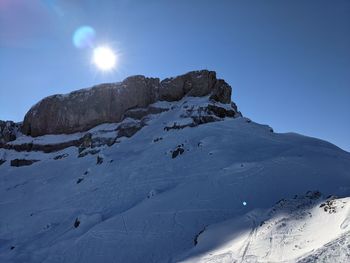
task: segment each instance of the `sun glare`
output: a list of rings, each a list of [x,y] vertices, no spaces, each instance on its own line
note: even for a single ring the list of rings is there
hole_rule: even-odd
[[[93,62],[98,68],[99,69],[105,71],[111,70],[114,68],[115,68],[117,60],[117,56],[115,52],[111,49],[109,47],[102,46],[95,48],[93,51]]]

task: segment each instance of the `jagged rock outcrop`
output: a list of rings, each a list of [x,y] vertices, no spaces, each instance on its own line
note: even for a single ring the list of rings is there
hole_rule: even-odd
[[[145,108],[158,100],[171,101],[179,100],[186,96],[192,96],[197,97],[210,95],[210,99],[226,104],[231,102],[231,87],[223,80],[217,79],[214,71],[203,70],[201,71],[195,71],[173,78],[168,78],[162,81],[157,78],[149,78],[140,75],[127,78],[122,83],[101,84],[88,89],[79,90],[65,95],[54,95],[44,99],[32,107],[26,115],[23,122],[22,131],[25,135],[38,136],[48,134],[72,133],[87,130],[101,123],[108,123],[119,122],[131,114],[133,109],[141,108]],[[142,115],[142,111],[137,113]]]
[[[216,78],[216,73],[212,71],[207,71],[198,71],[190,72],[184,75],[178,76],[174,78],[168,78],[161,81],[161,87],[159,91],[159,96],[160,100],[173,101],[180,100],[186,95],[196,97],[206,96],[207,95],[214,90],[217,79]]]
[[[13,159],[15,160],[11,160],[10,165],[15,167],[28,166],[33,164],[34,163],[39,161],[40,160],[35,160],[19,159]]]
[[[11,141],[15,140],[16,138],[17,133],[20,127],[20,124],[16,123],[15,123],[12,121],[1,121],[0,119],[0,145],[4,144]]]
[[[21,128],[21,124],[20,123],[16,123],[12,121],[0,121],[0,148],[1,148],[7,143],[16,140],[17,136],[17,134]]]

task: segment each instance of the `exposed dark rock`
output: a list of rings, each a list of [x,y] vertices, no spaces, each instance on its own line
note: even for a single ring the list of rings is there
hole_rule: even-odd
[[[183,124],[182,125],[178,124],[175,122],[170,126],[168,126],[164,127],[164,129],[165,131],[174,130],[182,129],[188,127],[192,127],[197,126],[193,123]]]
[[[85,178],[78,178],[77,182],[75,183],[77,184],[81,183],[84,179]]]
[[[214,116],[210,115],[206,115],[202,116],[193,116],[192,118],[195,125],[193,126],[195,126],[199,125],[213,122],[220,121],[220,119]]]
[[[74,227],[77,228],[78,228],[80,224],[80,220],[77,218],[76,218],[74,223]]]
[[[229,117],[235,117],[236,113],[236,111],[232,109],[226,109],[215,105],[209,104],[208,106],[208,110],[211,114],[212,113],[218,117],[222,118]]]
[[[56,144],[35,144],[31,143],[17,144],[7,144],[3,145],[0,148],[8,149],[13,150],[20,152],[41,151],[47,153],[55,152],[73,146],[79,146],[82,142],[81,138],[77,140],[74,140],[60,143]]]
[[[144,126],[145,124],[141,122],[126,122],[128,123],[123,123],[119,126],[117,130],[118,130],[118,138],[121,137],[128,137],[128,138],[132,136]]]
[[[237,112],[235,105],[236,104],[231,104],[231,109],[218,105],[212,104],[208,104],[208,105],[204,107],[200,107],[196,108],[192,106],[191,108],[187,109],[185,114],[181,117],[185,118],[190,117],[193,121],[193,125],[189,126],[192,127],[203,124],[218,121],[226,117],[230,117],[232,118],[236,117],[241,116],[240,112]]]
[[[39,161],[40,160],[35,160],[19,159],[14,159],[13,161],[12,159],[10,165],[15,167],[28,166],[33,164],[34,163]]]
[[[7,160],[0,159],[0,165],[4,164],[6,161]]]
[[[335,196],[329,196],[325,202],[323,203],[321,203],[320,208],[323,208],[324,212],[329,213],[329,214],[336,213],[338,208],[337,203],[337,197]],[[340,207],[343,208],[343,207],[344,206]]]
[[[99,124],[106,123],[114,123],[122,121],[126,117],[140,119],[149,114],[159,113],[165,109],[150,108],[149,105],[159,100],[173,101],[182,99],[185,96],[206,96],[211,94],[212,100],[224,103],[230,103],[231,99],[231,88],[224,80],[216,79],[216,72],[205,70],[200,71],[195,71],[173,78],[169,78],[161,81],[157,78],[147,78],[143,76],[133,76],[126,79],[120,83],[102,84],[88,89],[79,90],[65,95],[54,95],[44,99],[32,107],[26,115],[23,123],[22,130],[26,135],[37,136],[48,134],[73,133],[87,130]]]
[[[117,136],[115,137],[110,138],[100,137],[102,138],[98,137],[92,139],[92,146],[91,146],[92,148],[99,147],[104,145],[111,146],[116,143],[117,143]]]
[[[27,184],[29,182],[27,181],[20,183],[14,185],[14,186],[6,188],[7,191],[18,188],[19,187]]]
[[[153,107],[151,106],[147,108],[141,108],[131,109],[125,112],[124,117],[127,117],[135,119],[140,120],[146,116],[147,116],[151,114],[158,114],[169,110],[169,109]]]
[[[65,158],[69,156],[66,152],[65,154],[58,155],[53,158],[55,160],[57,160]]]
[[[85,137],[75,140],[52,144],[35,144],[31,143],[15,144],[8,144],[0,145],[0,148],[9,149],[14,150],[20,152],[41,151],[46,153],[50,153],[59,151],[73,146],[75,147],[79,147],[79,152],[83,152],[89,144],[92,148],[97,147],[104,145],[112,146],[116,142],[116,138],[92,138],[90,143],[87,142],[91,139],[86,139],[90,136]]]
[[[173,159],[177,157],[178,155],[182,155],[184,152],[185,151],[183,147],[185,146],[182,144],[180,146],[179,144],[173,152],[172,150],[172,157]]]
[[[201,234],[206,230],[206,227],[203,228],[205,229],[203,229],[195,236],[194,241],[194,245],[195,247],[198,243],[198,239]]]
[[[79,154],[78,156],[79,158],[84,157],[90,154],[90,155],[94,155],[100,152],[100,150],[98,149],[90,149],[92,150],[87,150],[80,153]]]
[[[103,163],[104,159],[102,156],[98,155],[96,160],[96,164],[99,165]]]
[[[212,92],[215,87],[216,81],[216,73],[213,71],[204,70],[200,71],[193,71],[183,75],[174,78],[170,78],[164,79],[161,83],[161,87],[159,90],[159,96],[160,100],[173,101],[180,100],[186,95],[190,96],[199,97],[208,95]]]
[[[210,99],[223,103],[230,103],[231,101],[231,95],[232,89],[224,80],[220,79],[218,80],[217,80],[213,89],[212,96],[211,94]]]
[[[79,146],[78,153],[79,151],[79,157],[83,157],[84,156],[88,154],[86,153],[87,154],[81,156],[81,153],[88,148],[95,147],[94,145],[93,147],[93,140],[92,135],[91,133],[87,133],[80,139],[81,143]],[[96,143],[96,139],[94,139],[95,141],[95,145]]]
[[[320,191],[307,191],[305,195],[307,198],[312,199],[319,199],[322,195]]]
[[[14,140],[16,139],[16,135],[21,125],[17,123],[15,123],[11,121],[1,121],[0,119],[0,145],[1,145]]]
[[[235,117],[240,116],[240,113],[236,111],[231,104],[232,109],[228,109],[221,106],[212,104],[208,104],[207,106],[203,107],[198,107],[196,108],[192,106],[186,110],[185,114],[181,115],[182,118],[191,118],[192,122],[184,124],[178,124],[175,122],[170,126],[163,127],[165,131],[181,129],[188,127],[195,127],[202,124],[219,121],[226,117],[234,118]]]
[[[81,144],[79,148],[79,153],[85,149],[91,147],[92,143],[92,135],[91,133],[87,133],[80,139],[82,140]]]
[[[94,148],[99,147],[105,145],[110,146],[117,142],[117,137],[111,138],[100,137],[96,137],[92,138],[92,135],[89,133],[83,137],[81,145],[79,147],[79,157],[83,157],[87,155],[88,154],[95,154],[99,152],[101,150],[92,150],[86,151],[86,149],[90,148]]]
[[[163,138],[162,137],[158,137],[158,138],[153,139],[153,142],[157,142],[163,140]]]

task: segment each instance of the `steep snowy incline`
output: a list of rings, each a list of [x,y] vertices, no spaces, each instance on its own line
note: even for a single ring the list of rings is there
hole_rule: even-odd
[[[285,134],[274,133],[270,127],[254,123],[244,117],[224,118],[219,121],[207,118],[195,127],[188,115],[189,109],[197,109],[208,104],[208,97],[186,97],[179,101],[154,103],[154,107],[163,107],[170,110],[148,116],[145,125],[129,138],[120,136],[113,144],[102,144],[92,149],[82,149],[71,147],[55,152],[18,152],[12,149],[0,149],[0,159],[8,160],[0,166],[0,262],[170,262],[191,260],[195,256],[206,262],[209,250],[215,254],[226,253],[226,244],[235,248],[232,254],[239,262],[259,262],[263,250],[268,247],[270,234],[275,248],[279,249],[280,233],[288,238],[288,224],[280,229],[274,223],[284,218],[293,225],[290,229],[302,227],[303,223],[287,210],[280,210],[278,214],[268,214],[269,208],[282,198],[288,199],[311,190],[318,190],[325,195],[350,196],[350,154],[327,142],[291,133]],[[305,256],[312,257],[311,249],[322,249],[324,242],[328,242],[347,234],[347,226],[335,233],[327,232],[327,237],[318,243],[313,219],[319,228],[326,228],[330,221],[337,225],[348,217],[348,199],[336,200],[347,203],[337,214],[327,214],[318,207],[323,199],[315,199],[307,208],[314,217],[305,221],[306,226],[288,247],[288,251],[302,242],[305,235],[313,235],[311,245],[303,244],[302,249],[287,258],[281,257],[280,251],[270,251],[268,259],[301,259]],[[30,165],[17,167],[11,166],[9,160],[15,159],[39,160]],[[44,143],[47,137],[20,137],[22,141],[34,140]],[[265,214],[265,224],[260,228],[254,227],[261,223],[253,218]],[[50,135],[49,141],[58,142],[60,137]],[[270,223],[274,230],[267,229],[261,233],[255,229],[266,229]],[[76,138],[77,134],[67,135]],[[327,222],[325,217],[333,219]],[[99,133],[98,128],[93,131]],[[64,136],[65,141],[70,139]]]

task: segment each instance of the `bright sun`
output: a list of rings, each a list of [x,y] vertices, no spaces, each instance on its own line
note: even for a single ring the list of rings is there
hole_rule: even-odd
[[[99,46],[101,47],[98,47],[93,50],[93,62],[100,70],[107,71],[112,69],[116,66],[117,58],[117,57],[114,51],[108,47],[103,46]]]

